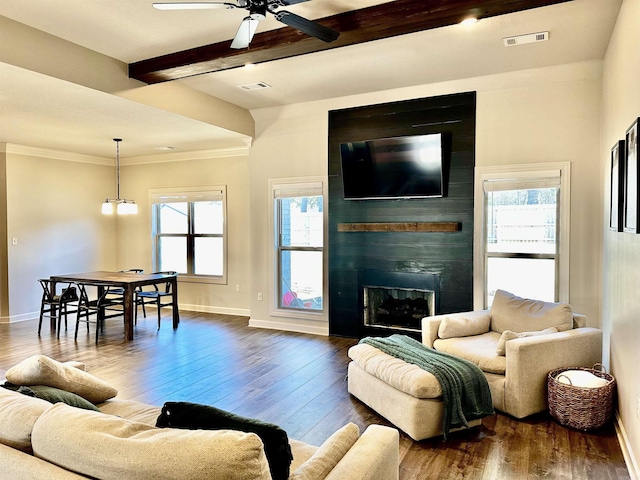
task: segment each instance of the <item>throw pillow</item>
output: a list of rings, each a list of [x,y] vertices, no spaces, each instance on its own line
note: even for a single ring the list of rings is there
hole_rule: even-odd
[[[309,460],[305,462],[291,475],[290,480],[320,480],[325,478],[357,441],[359,437],[359,429],[357,425],[353,423],[349,423],[330,436],[318,449]]]
[[[97,407],[85,399],[73,393],[62,390],[52,387],[41,385],[27,387],[22,385],[17,391],[26,395],[35,397],[53,403],[61,402],[66,404],[72,406],[88,410],[100,411]]]
[[[268,465],[261,440],[256,434],[226,430],[218,431],[163,429],[114,416],[71,407],[61,403],[50,406],[38,419],[33,427],[31,439],[35,456],[82,475],[103,480],[139,480],[172,479],[209,480],[217,478],[227,480],[264,480],[271,479]]]
[[[74,393],[95,404],[103,402],[117,395],[117,390],[106,382],[84,371],[69,365],[62,363],[43,355],[36,355],[26,359],[9,369],[6,373],[6,379],[13,384],[25,386],[40,385],[50,386]]]
[[[523,298],[502,290],[497,290],[490,310],[491,318],[491,330],[500,333],[507,330],[518,332],[540,330],[554,326],[559,332],[571,329],[573,325],[573,315],[571,306],[566,303],[555,303]]]
[[[558,332],[558,329],[552,327],[540,331],[522,332],[514,332],[509,330],[505,330],[502,334],[498,342],[496,349],[496,354],[502,356],[506,355],[506,342],[517,338],[521,338],[549,334]]]
[[[167,427],[187,429],[218,430],[234,430],[254,433],[258,435],[264,444],[264,448],[273,480],[288,480],[290,471],[290,465],[293,458],[286,431],[276,425],[255,419],[242,417],[226,411],[210,406],[186,402],[166,402],[156,422],[156,427]]]
[[[490,328],[491,317],[487,311],[477,311],[463,314],[455,314],[445,317],[440,324],[438,331],[438,337],[442,339],[479,335],[488,332]]]

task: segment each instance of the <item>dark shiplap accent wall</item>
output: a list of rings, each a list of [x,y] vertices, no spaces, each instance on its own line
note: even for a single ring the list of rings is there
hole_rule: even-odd
[[[385,270],[389,272],[436,273],[440,279],[439,313],[473,310],[473,179],[475,160],[475,123],[476,93],[465,93],[353,108],[329,112],[329,246],[329,318],[331,335],[361,337],[372,333],[362,327],[358,304],[358,289],[359,273],[364,269]],[[339,146],[341,142],[433,133],[444,133],[446,164],[445,173],[446,197],[440,198],[384,200],[344,200],[343,193]],[[458,232],[338,232],[338,223],[366,223],[367,222],[458,222],[462,226]]]

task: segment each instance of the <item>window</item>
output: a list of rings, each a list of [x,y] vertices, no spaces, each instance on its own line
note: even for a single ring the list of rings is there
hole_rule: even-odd
[[[183,280],[202,281],[209,283],[226,283],[226,187],[209,187],[205,189],[200,187],[196,190],[164,191],[155,191],[151,193],[154,252],[153,264],[156,271],[177,271]]]
[[[321,182],[295,183],[272,184],[273,211],[275,295],[274,302],[275,309],[292,313],[322,313],[324,308],[324,206],[322,181]]]
[[[522,166],[490,171],[479,171],[478,178],[482,209],[480,219],[476,214],[476,229],[481,231],[482,251],[476,253],[477,278],[482,279],[482,288],[476,287],[474,291],[476,298],[480,293],[483,304],[481,308],[490,308],[496,289],[503,289],[520,296],[548,301],[568,301],[568,246],[569,224],[568,165],[562,164],[559,169],[545,165]]]

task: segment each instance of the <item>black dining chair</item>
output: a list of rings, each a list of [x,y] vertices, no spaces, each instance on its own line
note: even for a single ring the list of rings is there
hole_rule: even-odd
[[[57,325],[57,336],[59,339],[61,327],[61,321],[64,316],[66,331],[68,324],[68,313],[77,313],[77,310],[69,310],[69,306],[76,306],[79,299],[77,290],[73,283],[66,283],[59,295],[54,289],[53,283],[48,279],[39,279],[38,281],[42,287],[43,291],[41,301],[38,330],[38,336],[41,332],[43,317],[52,318]]]
[[[106,312],[112,304],[108,297],[114,288],[111,284],[92,283],[88,284],[84,283],[78,283],[79,296],[78,309],[76,322],[75,335],[74,337],[77,341],[78,332],[80,323],[87,323],[87,332],[89,332],[89,323],[96,323],[96,344],[98,343],[99,333],[104,331],[104,320],[124,315],[122,311],[114,314],[107,314]],[[87,291],[87,287],[97,287],[97,298],[90,299]]]
[[[136,301],[135,320],[137,323],[137,306],[141,304],[146,318],[145,308],[145,304],[154,304],[157,309],[158,329],[160,329],[161,321],[161,308],[169,306],[173,306],[173,299],[172,282],[168,281],[163,284],[160,284],[160,289],[157,284],[152,285],[154,289],[152,290],[143,290],[142,288],[138,291],[136,291]],[[176,276],[178,272],[172,271],[161,271],[152,273],[157,274]]]
[[[124,289],[121,287],[114,287],[112,286],[106,299],[109,304],[106,308],[112,310],[114,310],[122,312],[124,303]],[[127,270],[120,270],[119,273],[123,273],[127,272],[141,274],[145,271],[142,269],[129,269]],[[145,317],[146,317],[146,312],[143,312]],[[144,304],[143,309],[144,311]]]

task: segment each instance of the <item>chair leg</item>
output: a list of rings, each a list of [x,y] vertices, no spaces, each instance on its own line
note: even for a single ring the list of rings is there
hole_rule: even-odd
[[[158,297],[157,306],[158,325],[158,330],[160,329],[161,321],[161,306],[160,297]]]

